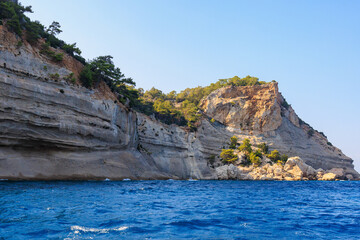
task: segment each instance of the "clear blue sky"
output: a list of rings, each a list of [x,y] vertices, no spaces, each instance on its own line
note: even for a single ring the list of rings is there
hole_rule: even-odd
[[[173,90],[179,91],[187,87],[204,86],[216,81],[220,78],[251,75],[266,81],[275,80],[279,82],[280,90],[301,118],[316,129],[325,133],[331,142],[355,160],[356,168],[360,172],[360,64],[360,0],[334,1],[330,0],[266,1],[251,0],[246,1],[184,0],[96,0],[19,0],[25,5],[32,5],[35,13],[28,15],[35,20],[40,20],[46,27],[54,20],[60,22],[63,32],[58,36],[69,43],[76,42],[83,52],[84,58],[89,59],[102,55],[112,55],[116,64],[127,77],[132,77],[136,82],[138,87],[148,89],[154,86],[165,92]]]

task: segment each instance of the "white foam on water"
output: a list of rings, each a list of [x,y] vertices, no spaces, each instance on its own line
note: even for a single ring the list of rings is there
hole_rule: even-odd
[[[123,181],[130,181],[132,180],[128,178],[124,178],[126,179],[123,179]]]
[[[92,228],[80,226],[74,225],[76,226],[71,226],[71,230],[75,232],[74,233],[84,232],[101,233],[107,233],[111,231],[123,231],[129,228],[126,226],[124,226],[116,228],[102,228],[104,229],[98,228]]]
[[[107,178],[103,181],[112,181],[108,178]]]

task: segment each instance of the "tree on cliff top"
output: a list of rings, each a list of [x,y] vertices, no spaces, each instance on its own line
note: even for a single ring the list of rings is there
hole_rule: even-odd
[[[116,67],[112,61],[113,57],[109,55],[104,56],[100,56],[87,63],[83,70],[80,74],[80,80],[85,87],[91,88],[97,86],[102,80],[106,83],[112,91],[118,94],[118,100],[124,104],[130,100],[130,104],[138,100],[138,91],[134,90],[135,82],[130,78],[125,78],[125,76],[120,70],[120,68]]]
[[[6,24],[9,29],[14,32],[20,36],[22,35],[22,29],[21,22],[25,22],[22,20],[27,20],[26,16],[23,14],[26,12],[32,12],[31,6],[29,6],[25,7],[19,4],[13,3],[15,2],[1,0],[0,3],[0,19],[2,20],[6,20],[7,22]]]
[[[47,28],[46,32],[51,35],[54,36],[62,32],[61,28],[60,30],[61,26],[59,23],[60,22],[53,21],[51,25]]]
[[[89,63],[91,71],[95,74],[94,75],[95,84],[101,81],[102,80],[110,86],[110,88],[117,87],[119,87],[124,84],[135,85],[135,82],[131,79],[133,78],[125,78],[125,76],[120,70],[120,68],[116,67],[112,61],[113,57],[109,55],[105,55],[107,56],[100,56],[94,59]]]

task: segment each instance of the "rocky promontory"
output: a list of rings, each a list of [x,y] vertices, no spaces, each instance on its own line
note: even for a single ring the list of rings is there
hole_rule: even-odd
[[[137,112],[119,102],[107,85],[101,82],[94,90],[83,87],[77,79],[73,80],[68,79],[73,74],[77,78],[83,67],[81,63],[64,52],[64,60],[58,63],[40,53],[41,49],[24,41],[22,45],[18,44],[19,38],[0,25],[0,179],[24,180],[93,179],[107,179],[120,180],[125,178],[136,179],[231,179],[254,180],[313,180],[354,179],[360,176],[354,169],[353,161],[328,141],[324,134],[313,129],[299,118],[280,93],[276,82],[253,86],[227,86],[214,91],[204,98],[199,105],[201,117],[197,124],[196,132],[174,124],[168,125],[159,121],[154,117]],[[225,164],[219,156],[223,148],[227,147],[231,136],[235,136],[240,140],[247,138],[255,145],[262,143],[268,144],[270,150],[277,149],[290,157],[284,165],[274,164],[264,158],[260,166],[242,166],[235,163]],[[63,50],[53,49],[57,53]]]

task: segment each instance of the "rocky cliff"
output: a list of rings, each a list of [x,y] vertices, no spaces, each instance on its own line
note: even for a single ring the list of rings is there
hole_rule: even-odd
[[[200,179],[219,179],[219,167],[225,168],[218,158],[222,148],[228,146],[229,138],[234,135],[241,139],[250,138],[253,144],[264,142],[268,143],[271,149],[277,149],[291,156],[299,156],[309,165],[316,169],[321,168],[325,171],[334,168],[341,168],[347,176],[359,177],[353,166],[351,159],[347,157],[337,148],[329,144],[325,136],[301,121],[279,92],[277,83],[271,83],[258,86],[240,87],[224,87],[213,92],[200,103],[203,115],[195,132],[190,132],[180,126],[164,124],[151,117],[133,111],[116,102],[116,98],[104,83],[94,90],[87,89],[74,82],[70,83],[67,78],[72,72],[78,75],[82,68],[81,64],[71,57],[67,55],[61,63],[54,62],[40,54],[39,49],[26,43],[20,46],[15,35],[8,32],[0,25],[0,178],[11,179],[122,179],[164,179],[168,178],[183,179],[193,178]]]
[[[25,42],[22,46],[16,47],[19,40],[0,26],[0,155],[0,178],[11,179],[103,179],[107,178],[118,179],[128,178],[141,179],[155,179],[169,178],[167,174],[158,171],[151,159],[137,151],[137,137],[136,114],[118,103],[113,102],[115,98],[104,83],[95,90],[89,90],[76,84],[71,84],[64,79],[72,72],[77,73],[81,70],[82,65],[70,56],[66,56],[61,64],[55,63],[40,54],[39,49],[30,45]]]

